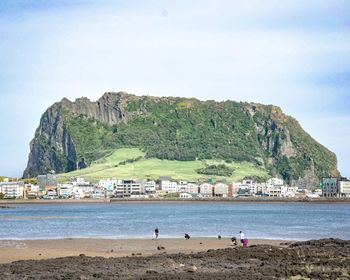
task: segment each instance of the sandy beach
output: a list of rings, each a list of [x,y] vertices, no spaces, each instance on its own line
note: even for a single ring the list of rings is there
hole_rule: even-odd
[[[7,263],[19,260],[27,260],[31,259],[35,260],[73,256],[78,256],[82,254],[93,257],[99,256],[108,258],[111,257],[137,256],[147,256],[168,253],[166,254],[183,253],[187,254],[210,250],[211,249],[222,249],[232,247],[229,237],[224,237],[220,240],[217,238],[192,238],[188,240],[180,238],[160,238],[157,240],[153,239],[70,239],[48,240],[0,240],[0,263]],[[271,245],[280,246],[281,243],[286,243],[286,241],[278,240],[250,240],[249,245]]]

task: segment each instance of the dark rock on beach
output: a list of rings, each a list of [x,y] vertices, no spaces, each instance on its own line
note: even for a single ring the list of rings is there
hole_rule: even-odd
[[[78,257],[71,257],[43,260],[29,260],[0,265],[1,279],[102,279],[231,279],[350,279],[350,241],[335,239],[322,239],[303,242],[295,242],[286,247],[279,247],[267,245],[260,245],[244,248],[231,248],[216,250],[211,250],[194,254],[164,254],[145,257],[136,256],[132,257],[116,258],[88,257],[82,254]]]

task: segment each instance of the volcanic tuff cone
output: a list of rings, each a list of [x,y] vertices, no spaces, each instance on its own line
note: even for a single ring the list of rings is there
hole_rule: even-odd
[[[79,98],[72,102],[65,98],[51,106],[42,116],[34,137],[30,144],[30,153],[27,167],[23,177],[32,177],[53,170],[59,173],[83,168],[114,150],[121,147],[138,147],[146,152],[146,157],[185,161],[200,159],[223,159],[227,161],[248,161],[268,170],[271,175],[281,175],[288,183],[308,186],[317,184],[321,176],[338,175],[336,155],[314,140],[308,133],[304,131],[295,119],[286,115],[277,106],[231,101],[217,102],[212,100],[202,101],[192,98],[137,96],[121,92],[107,92],[95,103],[86,98]]]

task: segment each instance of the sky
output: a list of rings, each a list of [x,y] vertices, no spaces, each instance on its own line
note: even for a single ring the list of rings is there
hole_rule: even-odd
[[[349,147],[350,131],[350,0],[264,0],[247,0],[243,1],[223,0],[124,1],[100,0],[0,0],[0,156],[0,175],[13,176],[22,176],[28,158],[30,141],[33,137],[41,116],[49,106],[65,97],[71,100],[84,96],[96,101],[106,91],[124,91],[138,95],[172,96],[193,97],[201,99],[248,101],[280,106],[285,113],[296,118],[307,132],[337,155],[339,169],[343,176],[350,176],[350,151]]]

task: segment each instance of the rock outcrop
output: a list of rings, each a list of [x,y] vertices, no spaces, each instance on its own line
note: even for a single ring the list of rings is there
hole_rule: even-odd
[[[31,177],[53,170],[59,173],[84,168],[110,151],[122,146],[132,146],[139,147],[146,151],[146,156],[151,157],[180,160],[188,160],[214,158],[237,161],[249,161],[269,170],[272,175],[281,175],[288,183],[308,186],[317,184],[321,176],[338,175],[336,155],[317,142],[303,130],[295,119],[286,115],[277,106],[250,103],[203,101],[194,99],[166,97],[136,96],[121,92],[107,92],[95,103],[84,97],[72,102],[65,98],[60,102],[54,104],[43,114],[30,146],[30,153],[27,167],[23,177]]]

